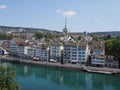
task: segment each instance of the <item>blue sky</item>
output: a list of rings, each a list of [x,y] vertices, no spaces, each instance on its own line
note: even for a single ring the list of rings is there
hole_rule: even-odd
[[[120,31],[120,0],[0,0],[0,25],[24,27],[28,27],[41,28],[49,29],[53,30],[62,31],[63,27],[64,27],[65,17],[67,17],[67,25],[68,29],[72,32],[81,32],[86,31],[91,32],[110,31]]]

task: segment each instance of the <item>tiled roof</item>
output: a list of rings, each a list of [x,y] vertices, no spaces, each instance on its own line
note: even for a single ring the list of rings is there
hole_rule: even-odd
[[[14,40],[18,46],[24,46],[25,44],[25,40],[21,38],[14,38]]]
[[[51,46],[61,46],[63,44],[61,43],[52,43]]]
[[[75,46],[82,47],[86,47],[87,43],[85,42],[74,42],[72,43],[67,43],[63,45],[66,46]]]
[[[88,42],[79,42],[78,47],[86,47],[87,43]]]
[[[67,42],[69,43],[65,43],[64,46],[77,46],[78,44],[78,42]]]
[[[104,42],[98,42],[92,41],[94,42],[89,43],[89,48],[90,50],[99,49],[105,49],[105,47]]]
[[[22,38],[14,38],[14,40],[18,46],[33,46],[34,44],[35,43],[29,40],[26,40]]]

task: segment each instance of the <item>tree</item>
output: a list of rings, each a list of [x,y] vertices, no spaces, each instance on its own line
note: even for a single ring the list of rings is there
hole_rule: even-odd
[[[113,40],[107,40],[105,43],[105,51],[106,55],[113,55],[112,51],[113,49]]]
[[[120,57],[120,39],[117,39],[113,40],[112,44],[113,42],[113,48],[112,46],[113,50],[112,51],[114,56],[119,57]]]
[[[120,37],[118,36],[116,36],[116,39],[120,39]]]
[[[106,54],[108,55],[112,55],[118,57],[120,56],[120,39],[113,39],[111,40],[107,40],[105,44]]]
[[[0,90],[20,90],[20,87],[17,83],[14,78],[15,78],[16,73],[9,64],[5,65],[1,64],[3,65],[0,65]]]
[[[83,35],[79,35],[77,39],[80,40],[81,40],[82,36]]]
[[[112,35],[110,34],[106,36],[107,41],[108,39],[112,39]]]
[[[107,40],[105,44],[105,47],[106,55],[110,55],[114,56],[115,59],[119,61],[119,67],[120,65],[120,39],[114,39],[110,40]]]
[[[35,34],[35,38],[38,39],[39,39],[43,38],[43,34],[39,32],[36,32]]]
[[[98,41],[102,40],[101,39],[99,36],[95,35],[91,35],[93,38],[93,40]]]
[[[55,36],[50,33],[48,33],[43,36],[47,39],[53,39]]]

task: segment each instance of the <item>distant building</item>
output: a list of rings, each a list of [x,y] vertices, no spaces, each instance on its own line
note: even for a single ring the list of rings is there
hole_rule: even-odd
[[[92,41],[92,37],[90,36],[88,36],[87,32],[83,32],[83,34],[81,40],[82,41],[88,41],[86,42]]]
[[[18,31],[14,32],[12,32],[12,35],[18,37],[26,39],[32,39],[34,37],[35,33],[27,31],[26,31],[23,29],[19,29]]]
[[[73,38],[69,35],[67,27],[67,18],[65,21],[65,25],[63,29],[63,33],[64,37],[61,37],[61,41],[62,40],[65,42],[69,42],[70,41],[75,42]]]

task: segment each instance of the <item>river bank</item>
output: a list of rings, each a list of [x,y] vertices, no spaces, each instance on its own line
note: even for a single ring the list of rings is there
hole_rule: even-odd
[[[92,73],[97,73],[110,75],[111,74],[120,74],[120,69],[109,68],[103,67],[92,67],[88,66],[90,67],[80,64],[63,64],[50,62],[40,61],[27,60],[23,59],[25,60],[19,58],[9,57],[2,57],[1,61],[2,59],[2,61],[6,61],[18,63],[28,64],[40,66],[52,67],[59,68],[72,69],[76,70],[80,70]]]

